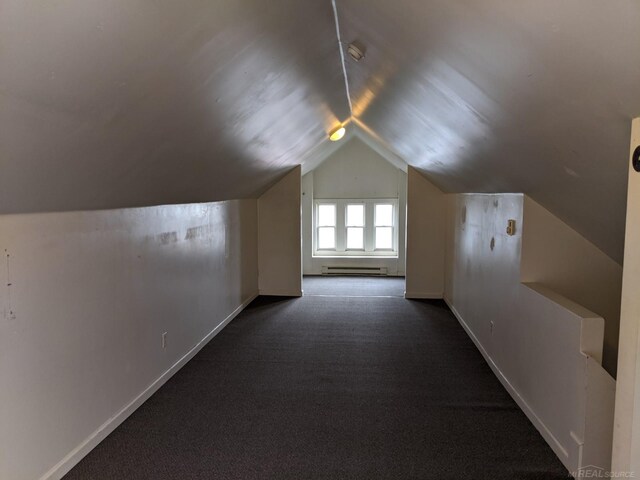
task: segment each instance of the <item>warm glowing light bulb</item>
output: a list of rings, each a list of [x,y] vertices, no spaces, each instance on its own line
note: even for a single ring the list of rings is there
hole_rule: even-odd
[[[332,141],[338,141],[344,137],[346,131],[344,127],[340,126],[333,130],[329,133],[329,139]]]

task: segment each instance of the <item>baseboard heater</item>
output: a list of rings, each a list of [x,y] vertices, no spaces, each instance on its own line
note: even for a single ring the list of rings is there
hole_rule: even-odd
[[[385,267],[357,267],[335,266],[322,266],[322,275],[366,275],[379,276],[388,274],[388,269]]]

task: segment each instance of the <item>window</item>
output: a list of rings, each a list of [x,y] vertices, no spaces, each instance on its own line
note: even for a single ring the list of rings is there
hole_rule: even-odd
[[[346,248],[349,250],[364,250],[364,237],[365,215],[365,204],[347,204],[346,211],[346,234],[347,238],[346,243]]]
[[[397,199],[380,199],[336,200],[324,199],[315,201],[314,216],[314,255],[319,256],[338,256],[342,255],[363,256],[397,256],[397,221],[398,217],[397,204]]]
[[[336,246],[336,204],[319,204],[317,210],[317,228],[318,232],[317,237],[317,250],[335,250]]]
[[[393,204],[375,204],[375,248],[381,250],[393,250]]]

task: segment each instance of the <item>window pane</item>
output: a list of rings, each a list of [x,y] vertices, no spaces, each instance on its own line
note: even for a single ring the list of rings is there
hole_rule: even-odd
[[[336,208],[335,204],[322,204],[318,206],[318,226],[336,226]]]
[[[393,249],[393,241],[392,237],[393,227],[376,227],[375,240],[375,249]]]
[[[364,227],[364,205],[360,204],[352,204],[347,206],[347,216],[346,225],[356,227]]]
[[[359,227],[347,227],[347,249],[364,249],[364,237],[363,228]]]
[[[389,204],[375,204],[375,226],[393,226],[393,205]]]
[[[318,230],[318,249],[335,249],[335,227],[320,227]]]

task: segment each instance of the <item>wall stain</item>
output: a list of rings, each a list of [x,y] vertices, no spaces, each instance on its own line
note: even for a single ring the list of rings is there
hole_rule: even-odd
[[[208,224],[190,228],[187,230],[184,240],[193,240],[199,238],[211,236],[214,232],[213,225]]]
[[[207,224],[199,226],[188,228],[183,238],[180,238],[177,231],[164,232],[148,238],[153,238],[159,241],[161,245],[166,245],[179,242],[180,240],[184,240],[188,241],[200,238],[212,237],[216,232],[215,225]]]
[[[158,235],[159,240],[162,245],[165,245],[178,242],[178,236],[176,231],[171,231],[173,232],[165,232]]]

